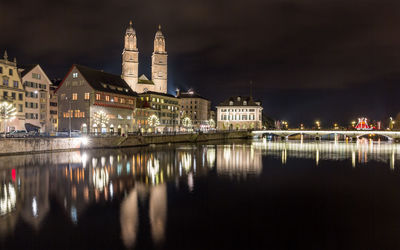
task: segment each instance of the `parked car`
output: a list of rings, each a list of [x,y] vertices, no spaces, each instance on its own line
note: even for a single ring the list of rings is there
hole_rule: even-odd
[[[27,131],[25,130],[15,130],[11,132],[6,136],[13,138],[20,138],[27,137],[28,135]]]

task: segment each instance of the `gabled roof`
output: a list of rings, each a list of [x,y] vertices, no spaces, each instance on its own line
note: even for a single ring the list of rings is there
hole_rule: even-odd
[[[138,79],[138,84],[145,84],[154,85],[154,82],[150,80],[143,74],[144,75],[141,75]]]
[[[261,102],[257,101],[255,101],[252,97],[246,96],[234,96],[230,97],[218,105],[219,106],[261,106]],[[247,103],[246,105],[242,104],[244,103],[245,100]],[[232,105],[229,104],[232,102]],[[260,103],[260,105],[256,104],[259,103]]]
[[[78,70],[92,88],[98,91],[106,92],[125,95],[137,96],[137,93],[133,91],[127,83],[120,76],[93,69],[85,66],[79,65],[74,64],[71,69],[67,75],[68,76],[71,72],[74,67]],[[65,82],[65,78],[59,86],[60,87]]]
[[[21,65],[18,67],[22,69],[21,73],[21,77],[23,77],[37,66],[39,64],[32,64],[28,65]]]
[[[29,65],[23,65],[18,67],[22,70],[20,74],[21,74],[21,78],[22,78],[27,74],[33,70],[34,68],[38,67],[41,72],[43,73],[42,76],[49,82],[50,86],[54,83],[49,79],[47,75],[43,69],[40,65],[41,64],[31,64]]]

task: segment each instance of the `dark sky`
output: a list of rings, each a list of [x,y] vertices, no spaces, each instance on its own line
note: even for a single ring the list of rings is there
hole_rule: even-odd
[[[249,95],[249,82],[253,81],[253,95],[262,100],[265,113],[273,118],[288,120],[292,127],[301,122],[310,124],[319,118],[324,126],[334,122],[347,123],[360,116],[383,120],[391,115],[395,116],[400,109],[398,98],[400,91],[400,1],[396,0],[190,0],[114,0],[38,0],[32,1],[0,0],[0,52],[7,48],[10,58],[16,56],[20,63],[40,63],[51,77],[63,77],[74,62],[120,75],[123,36],[128,23],[131,18],[137,33],[140,56],[140,72],[149,75],[153,40],[158,24],[162,25],[169,55],[169,90],[171,94],[176,87],[183,89],[191,87],[212,100],[214,105],[231,95],[238,94]]]

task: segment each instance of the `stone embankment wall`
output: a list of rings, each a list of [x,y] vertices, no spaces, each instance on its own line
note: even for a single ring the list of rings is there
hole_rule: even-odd
[[[139,146],[144,146],[152,144],[179,143],[185,143],[204,142],[212,140],[217,140],[238,139],[247,138],[251,135],[247,132],[220,132],[222,133],[199,134],[160,135],[148,136],[109,137],[65,138],[26,138],[0,139],[0,155],[48,152],[66,151],[84,149],[107,148],[132,147]]]

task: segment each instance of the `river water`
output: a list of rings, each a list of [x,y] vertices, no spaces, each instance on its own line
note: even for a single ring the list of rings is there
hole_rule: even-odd
[[[400,144],[360,141],[356,143],[334,142],[277,142],[238,140],[218,143],[194,144],[179,144],[108,150],[90,150],[73,152],[0,157],[0,249],[400,249]]]

